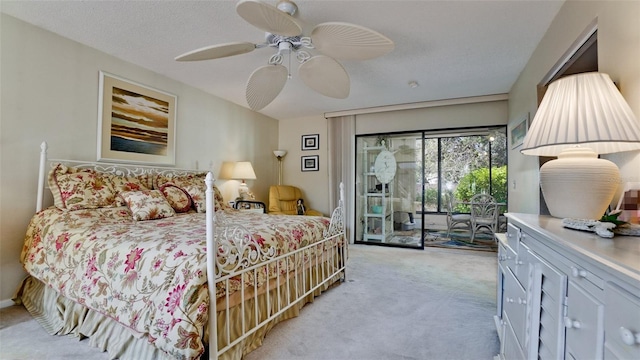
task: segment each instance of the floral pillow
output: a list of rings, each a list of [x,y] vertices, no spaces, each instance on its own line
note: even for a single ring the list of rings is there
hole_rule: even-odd
[[[174,176],[162,175],[158,175],[154,180],[154,188],[158,189],[167,184],[173,184],[185,190],[191,198],[193,205],[198,212],[206,212],[205,196],[206,188],[205,179],[207,174],[203,172],[201,173],[197,173]],[[214,189],[215,209],[216,211],[230,207],[225,202],[218,188],[214,184],[213,189]]]
[[[109,178],[93,170],[68,167],[62,164],[57,164],[50,172],[48,178],[49,187],[53,195],[54,204],[58,209],[68,210],[91,209],[95,208],[116,206],[116,193]]]
[[[131,191],[150,190],[150,188],[148,185],[148,175],[134,176],[120,176],[108,174],[109,178],[113,186],[114,190],[117,195],[123,192]],[[121,206],[125,205],[124,200],[120,197],[116,195],[116,205]]]
[[[188,193],[183,189],[175,185],[171,184],[165,184],[159,189],[165,197],[168,202],[175,211],[179,213],[186,212],[190,210],[192,205],[192,201]]]
[[[215,211],[224,210],[222,209],[231,208],[225,202],[223,197],[220,191],[217,186],[213,186],[214,193],[214,197],[215,203],[214,201],[215,207]]]
[[[144,190],[140,191],[135,191],[123,192],[120,195],[132,213],[133,219],[137,221],[159,219],[171,217],[175,215],[175,211],[174,210],[163,195],[159,190]]]
[[[195,209],[198,213],[206,213],[206,195],[205,190],[197,186],[193,185],[188,185],[184,189],[189,195],[191,199],[193,205]]]

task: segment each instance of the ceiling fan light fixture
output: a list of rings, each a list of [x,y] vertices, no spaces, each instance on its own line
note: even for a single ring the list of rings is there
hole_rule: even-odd
[[[247,103],[252,110],[258,111],[268,105],[280,94],[290,74],[292,60],[296,60],[301,64],[298,73],[302,82],[313,90],[328,97],[339,99],[348,98],[350,91],[350,78],[344,67],[338,60],[367,60],[386,54],[394,49],[394,42],[378,32],[362,26],[341,22],[323,22],[312,29],[311,36],[303,36],[302,28],[292,16],[299,10],[297,6],[292,0],[279,0],[275,6],[259,0],[239,0],[236,6],[237,14],[250,24],[266,33],[264,43],[236,42],[205,47],[186,53],[175,58],[178,61],[192,61],[214,59],[247,53],[257,49],[268,48],[275,52],[268,60],[268,64],[255,70],[247,81],[245,94]],[[323,54],[314,56],[306,49],[315,49]],[[287,66],[282,65],[286,60]]]

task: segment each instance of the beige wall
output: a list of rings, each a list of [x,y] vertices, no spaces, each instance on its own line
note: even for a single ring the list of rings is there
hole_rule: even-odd
[[[599,71],[610,74],[613,80],[619,84],[621,92],[631,107],[635,115],[640,119],[640,20],[640,1],[580,1],[568,0],[561,9],[535,51],[509,94],[509,128],[529,113],[532,119],[537,108],[536,87],[590,24],[597,20],[598,36],[598,51]],[[515,212],[538,213],[539,209],[538,157],[524,156],[516,149],[509,152],[509,211]],[[606,156],[620,167],[623,181],[640,181],[640,151],[634,151]]]
[[[327,159],[328,155],[327,136],[327,121],[322,115],[312,117],[284,120],[280,120],[279,133],[279,149],[286,150],[287,154],[283,161],[283,184],[296,186],[302,190],[307,207],[320,211],[326,215],[330,215],[328,189],[328,174]],[[301,156],[319,155],[319,171],[307,172],[301,172]],[[319,134],[319,150],[301,150],[301,135]],[[277,184],[277,180],[272,184]]]
[[[277,181],[274,155],[264,149],[275,149],[278,145],[278,121],[253,112],[106,54],[2,14],[0,31],[2,48],[0,60],[1,78],[0,139],[0,305],[6,305],[25,274],[18,260],[27,224],[35,210],[39,146],[42,141],[48,141],[50,157],[84,160],[96,160],[98,89],[99,71],[102,70],[177,95],[176,167],[213,170],[216,176],[222,161],[250,160],[254,164],[257,180],[247,182],[258,198],[267,201],[269,184]],[[237,192],[237,181],[217,182],[229,198]]]

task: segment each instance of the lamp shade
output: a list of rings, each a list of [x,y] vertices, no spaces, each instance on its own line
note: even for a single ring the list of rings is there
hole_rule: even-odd
[[[603,216],[621,182],[618,168],[612,161],[597,158],[597,154],[603,154],[635,150],[640,149],[640,126],[632,111],[607,74],[594,72],[574,75],[559,79],[550,85],[541,103],[523,143],[521,152],[528,155],[549,156],[558,156],[558,159],[546,162],[540,169],[540,186],[551,215],[560,218],[572,218],[598,220]]]
[[[234,179],[241,180],[256,179],[255,173],[251,164],[251,162],[247,161],[237,162],[234,167],[231,178]]]
[[[223,180],[232,179],[233,171],[236,163],[228,161],[224,161],[221,166],[218,178]]]
[[[287,151],[285,150],[274,150],[273,152],[276,157],[280,160],[287,154]]]
[[[606,154],[640,149],[640,126],[631,109],[607,74],[595,72],[567,76],[551,83],[538,109],[524,140],[521,153],[528,155],[549,156],[556,156],[564,149],[578,145],[590,147],[596,154]]]

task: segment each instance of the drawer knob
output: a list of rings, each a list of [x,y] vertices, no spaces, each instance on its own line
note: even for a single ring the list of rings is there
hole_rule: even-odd
[[[634,334],[631,330],[627,329],[624,327],[620,327],[619,332],[622,340],[624,344],[631,346],[635,345],[636,343],[640,345],[640,333]]]
[[[586,271],[582,269],[578,269],[577,267],[573,266],[571,268],[572,276],[576,278],[584,278],[587,276],[587,272]]]
[[[577,320],[573,320],[567,317],[565,317],[564,320],[564,324],[566,328],[570,328],[579,329],[581,328],[581,323]]]
[[[507,297],[506,300],[507,303],[513,303],[514,301],[514,299],[512,298]]]
[[[525,299],[519,298],[518,299],[518,304],[526,305],[527,301]]]

